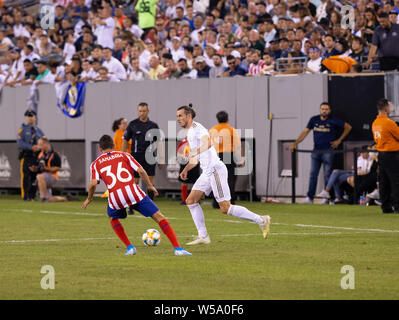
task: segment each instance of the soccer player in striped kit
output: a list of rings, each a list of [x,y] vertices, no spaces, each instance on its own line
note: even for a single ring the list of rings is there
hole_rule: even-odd
[[[226,166],[219,158],[214,147],[211,142],[210,136],[207,130],[199,123],[194,121],[196,114],[190,103],[189,106],[183,106],[177,109],[177,120],[180,126],[187,130],[187,139],[191,150],[188,157],[190,160],[184,169],[180,174],[181,180],[186,180],[188,171],[200,163],[202,173],[193,186],[186,202],[198,231],[198,237],[193,241],[186,244],[188,245],[209,244],[211,241],[206,228],[204,216],[202,209],[199,203],[204,194],[209,195],[212,190],[215,199],[218,203],[222,213],[244,219],[252,221],[258,224],[263,233],[263,237],[267,238],[270,232],[270,216],[267,215],[261,216],[252,212],[244,207],[230,204],[231,197],[228,182],[228,174]]]
[[[126,208],[130,206],[135,205],[137,211],[146,217],[151,217],[159,226],[165,235],[167,236],[174,248],[175,255],[179,256],[192,254],[180,247],[174,230],[155,204],[134,182],[134,171],[138,172],[140,176],[155,195],[159,194],[151,182],[146,172],[142,167],[130,154],[123,152],[113,151],[114,146],[113,139],[108,135],[104,135],[100,138],[99,147],[102,154],[90,165],[91,180],[88,187],[88,196],[82,205],[82,209],[86,209],[93,197],[98,183],[103,180],[109,192],[107,213],[110,219],[111,226],[120,239],[126,246],[126,255],[132,255],[136,254],[136,249],[129,240],[119,219],[123,219],[127,217]]]

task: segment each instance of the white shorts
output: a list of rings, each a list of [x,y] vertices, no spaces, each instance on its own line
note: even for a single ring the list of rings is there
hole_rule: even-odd
[[[208,174],[202,173],[193,186],[191,190],[198,190],[204,192],[208,196],[212,191],[215,198],[217,202],[230,201],[231,199],[230,191],[228,183],[228,172],[226,167],[224,163],[220,163],[222,164],[217,165],[214,170],[212,174]]]

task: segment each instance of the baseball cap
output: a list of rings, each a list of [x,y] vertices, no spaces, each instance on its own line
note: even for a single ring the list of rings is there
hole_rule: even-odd
[[[198,56],[196,57],[194,62],[197,63],[201,62],[205,62],[205,58],[202,56]]]
[[[180,42],[181,40],[179,37],[175,36],[174,37],[173,36],[171,40],[176,40]]]
[[[33,117],[31,116],[36,116],[36,112],[34,110],[28,109],[24,114],[24,116]]]
[[[241,58],[241,55],[237,50],[233,50],[231,53],[231,55],[235,58]]]

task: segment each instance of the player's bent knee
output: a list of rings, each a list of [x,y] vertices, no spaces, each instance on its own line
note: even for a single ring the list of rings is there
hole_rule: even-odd
[[[156,213],[152,215],[153,220],[158,223],[164,219],[165,219],[165,216],[159,211],[156,212]]]
[[[223,214],[227,214],[229,210],[230,206],[230,204],[223,204],[219,203],[220,209]]]
[[[186,205],[192,205],[197,203],[199,203],[194,200],[195,199],[188,198],[186,200]]]

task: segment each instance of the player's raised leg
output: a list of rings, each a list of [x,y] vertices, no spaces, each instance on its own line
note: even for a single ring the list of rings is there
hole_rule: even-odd
[[[249,220],[254,222],[258,224],[263,234],[263,237],[266,238],[270,235],[270,224],[271,218],[267,215],[261,216],[257,214],[252,212],[246,208],[242,206],[237,205],[233,205],[228,201],[222,201],[218,203],[222,212],[222,213],[242,219]]]
[[[198,235],[196,239],[186,244],[188,245],[209,244],[211,241],[206,228],[203,210],[202,209],[199,203],[205,193],[203,191],[194,189],[196,186],[197,182],[196,182],[186,201],[187,206],[189,209],[198,232]]]
[[[257,223],[262,231],[264,238],[267,238],[270,233],[270,216],[267,215],[261,216],[253,212],[242,206],[236,205],[232,205],[230,202],[230,191],[227,178],[228,174],[226,166],[223,163],[215,168],[215,170],[212,176],[210,176],[210,180],[212,188],[213,193],[215,198],[218,203],[222,213],[242,219],[249,220]]]

